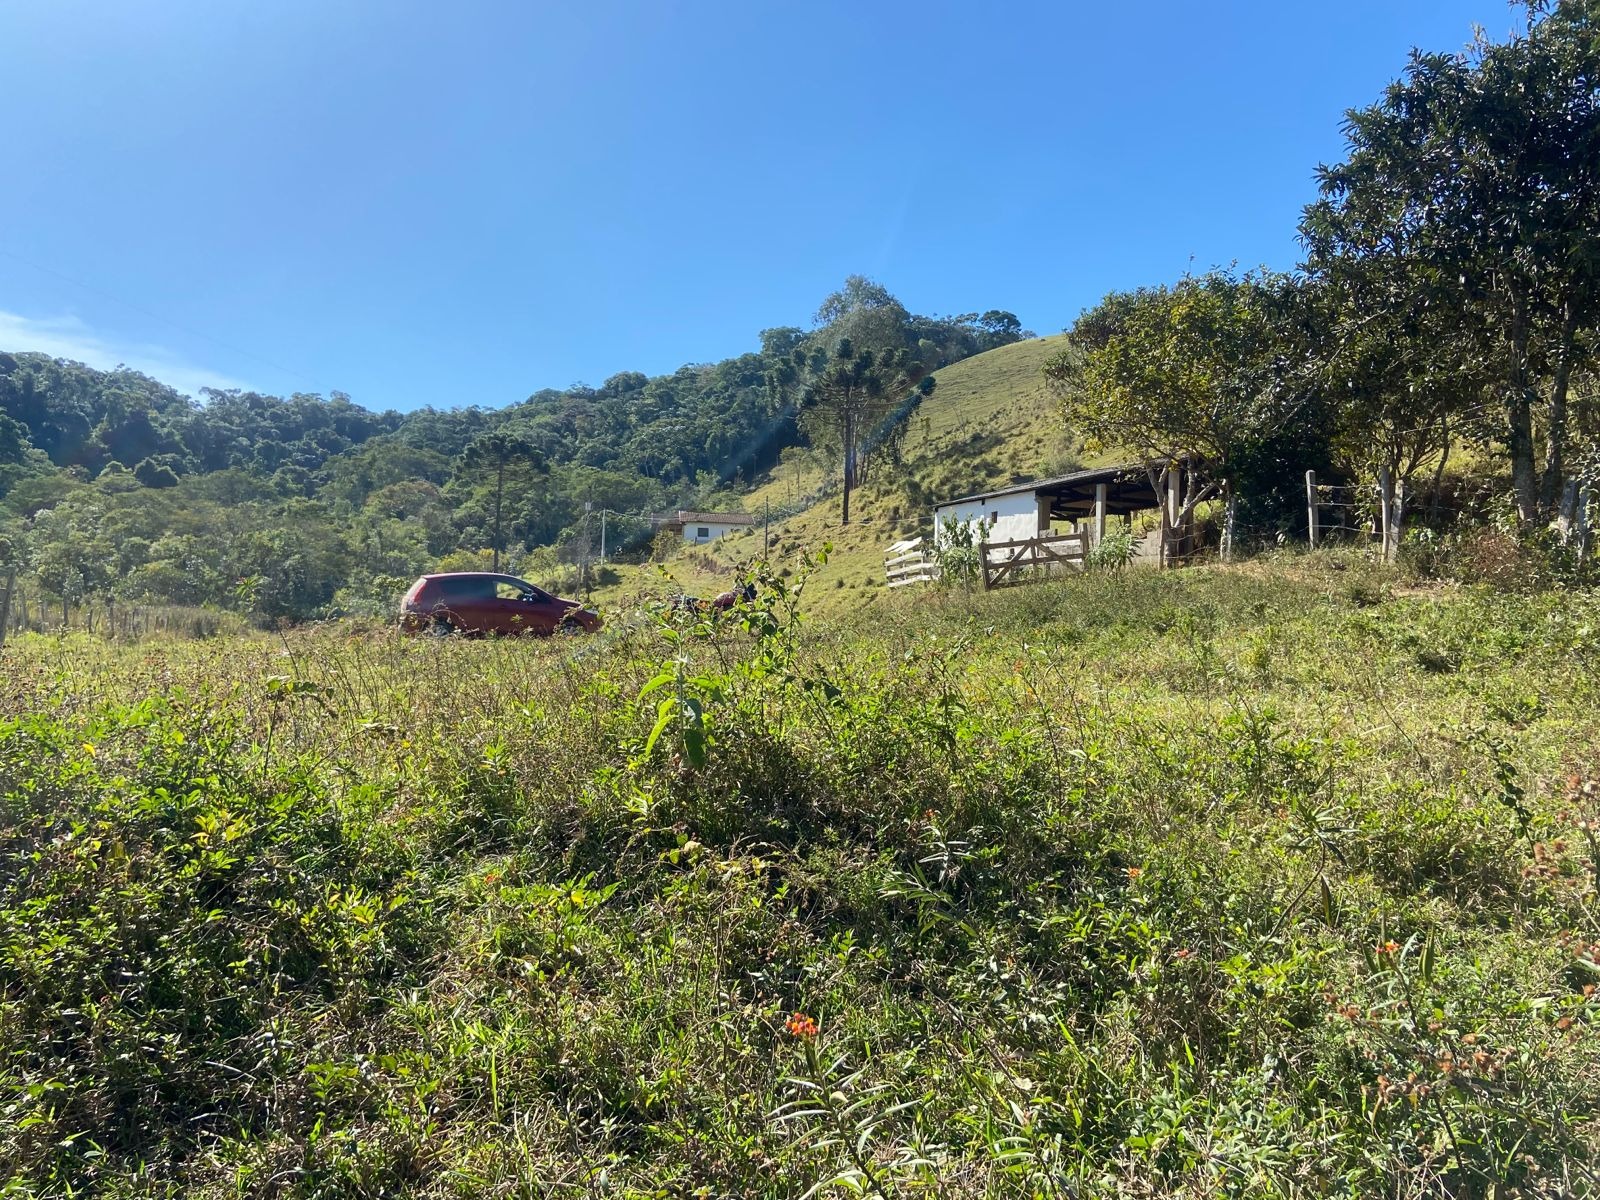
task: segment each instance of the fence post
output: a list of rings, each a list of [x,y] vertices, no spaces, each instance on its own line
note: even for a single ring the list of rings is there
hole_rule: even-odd
[[[1108,500],[1108,485],[1104,483],[1096,484],[1094,507],[1094,543],[1097,547],[1105,540]]]
[[[1391,506],[1392,488],[1390,472],[1386,465],[1378,468],[1378,493],[1379,503],[1377,521],[1380,544],[1381,559],[1385,562],[1389,562],[1390,529],[1392,517]]]
[[[1575,504],[1573,539],[1576,545],[1576,557],[1580,566],[1587,561],[1590,548],[1590,532],[1588,518],[1588,511],[1591,499],[1591,489],[1586,485],[1578,489]]]
[[[9,625],[11,602],[15,581],[15,569],[7,572],[4,591],[0,593],[0,646],[4,645],[8,633]]]
[[[1226,486],[1226,493],[1224,503],[1224,521],[1222,535],[1221,557],[1224,562],[1232,562],[1234,546],[1236,522],[1236,496],[1230,481]]]
[[[1306,485],[1309,547],[1316,550],[1319,543],[1319,507],[1315,470],[1306,470]]]
[[[1405,484],[1402,479],[1395,484],[1390,507],[1391,516],[1389,553],[1386,561],[1392,563],[1397,561],[1402,537],[1405,496]]]
[[[1577,511],[1580,492],[1579,479],[1571,478],[1564,484],[1556,525],[1562,546],[1571,545],[1576,526]]]

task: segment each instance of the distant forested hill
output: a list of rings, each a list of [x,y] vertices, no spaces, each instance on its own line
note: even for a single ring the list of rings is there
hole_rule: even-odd
[[[395,581],[491,544],[497,481],[507,548],[515,558],[540,547],[571,548],[587,507],[635,514],[675,504],[709,503],[771,467],[785,448],[806,444],[792,409],[780,403],[768,377],[797,350],[826,350],[846,335],[858,344],[913,355],[930,370],[1023,337],[1017,318],[1000,310],[949,317],[918,317],[873,282],[854,276],[824,302],[811,326],[765,330],[755,352],[658,376],[622,371],[599,385],[540,391],[505,409],[436,407],[405,414],[363,407],[344,394],[276,396],[213,389],[194,399],[133,370],[100,370],[26,351],[0,352],[0,571],[19,570],[54,601],[74,606],[95,598],[232,607],[266,620],[388,604]],[[514,451],[510,489],[466,449],[497,435]],[[615,524],[617,541],[643,541],[649,526],[623,516]]]

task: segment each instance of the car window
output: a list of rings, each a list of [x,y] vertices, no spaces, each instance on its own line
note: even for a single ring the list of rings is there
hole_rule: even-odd
[[[495,581],[495,594],[497,598],[513,600],[524,599],[536,602],[543,602],[549,599],[549,595],[531,583],[515,578],[500,578]]]
[[[481,577],[465,576],[447,578],[440,580],[443,597],[448,600],[468,600],[485,599],[494,595],[493,580]]]

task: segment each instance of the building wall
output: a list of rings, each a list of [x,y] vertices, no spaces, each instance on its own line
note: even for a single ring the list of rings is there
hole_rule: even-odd
[[[982,521],[990,525],[983,539],[989,542],[1015,541],[1037,537],[1041,531],[1049,528],[1048,501],[1029,490],[965,503],[940,506],[934,510],[936,537],[942,537],[945,522]]]
[[[682,530],[684,542],[691,544],[705,544],[716,540],[725,534],[750,526],[708,521],[702,522],[691,522],[684,525]],[[706,536],[699,536],[702,529],[706,530]]]

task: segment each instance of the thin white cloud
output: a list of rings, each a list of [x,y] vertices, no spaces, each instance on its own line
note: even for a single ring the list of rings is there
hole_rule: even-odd
[[[99,336],[79,318],[70,316],[36,319],[0,310],[0,351],[33,351],[77,361],[98,369],[111,369],[121,364],[152,377],[185,394],[198,398],[202,387],[223,389],[248,387],[243,382],[188,361],[161,346],[147,344],[121,343]]]

